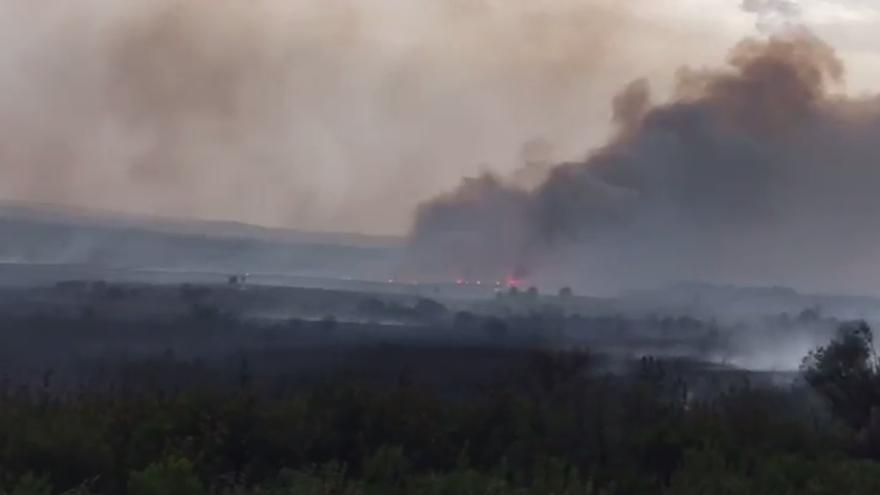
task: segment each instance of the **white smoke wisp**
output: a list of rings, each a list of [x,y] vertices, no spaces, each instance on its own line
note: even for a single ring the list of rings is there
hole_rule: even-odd
[[[756,15],[756,26],[759,31],[766,34],[773,34],[793,27],[800,23],[803,11],[800,3],[795,0],[743,0],[741,6],[743,11]]]

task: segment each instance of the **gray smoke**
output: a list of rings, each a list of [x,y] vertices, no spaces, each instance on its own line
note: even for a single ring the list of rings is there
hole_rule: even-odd
[[[688,28],[678,26],[673,37],[665,28],[634,15],[636,8],[615,0],[411,0],[80,0],[0,1],[0,26],[4,39],[0,75],[0,198],[172,216],[226,219],[303,228],[401,233],[418,203],[447,188],[483,163],[510,162],[520,143],[547,135],[566,157],[583,152],[580,133],[595,120],[587,110],[598,97],[613,90],[632,68],[659,63],[658,53],[678,58],[682,52],[697,52],[708,43],[690,43]]]
[[[574,285],[600,291],[686,280],[760,284],[787,284],[811,289],[876,291],[880,283],[877,252],[880,247],[880,163],[880,98],[853,98],[836,95],[833,89],[842,82],[843,66],[830,47],[805,31],[789,31],[766,40],[744,40],[730,54],[727,66],[716,70],[681,70],[673,98],[661,103],[653,103],[647,83],[639,81],[626,88],[613,102],[616,136],[582,162],[557,165],[543,184],[533,191],[518,190],[497,177],[466,182],[458,191],[422,206],[410,238],[414,259],[427,264],[417,270],[432,276],[461,276],[462,272],[498,279],[517,269],[535,280]]]

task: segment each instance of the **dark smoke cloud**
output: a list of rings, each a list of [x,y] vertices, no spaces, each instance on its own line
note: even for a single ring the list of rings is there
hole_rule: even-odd
[[[495,177],[465,183],[459,191],[422,206],[410,237],[415,257],[434,261],[432,275],[460,276],[461,272],[478,272],[481,277],[500,278],[514,269],[526,270],[535,279],[605,290],[689,280],[795,285],[810,288],[876,291],[880,284],[876,268],[880,243],[880,99],[838,97],[834,91],[843,78],[843,66],[830,47],[804,31],[792,31],[764,40],[745,40],[731,52],[726,69],[680,71],[674,96],[667,102],[653,104],[647,83],[640,81],[628,86],[613,102],[617,135],[583,162],[562,164],[533,192],[520,191]]]

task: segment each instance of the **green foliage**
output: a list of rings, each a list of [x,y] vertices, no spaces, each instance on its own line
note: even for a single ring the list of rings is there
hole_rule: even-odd
[[[134,495],[204,495],[208,493],[195,473],[193,463],[183,458],[169,457],[142,470],[133,472],[129,481],[129,494]]]
[[[820,414],[810,414],[814,403],[805,389],[758,388],[744,382],[696,398],[674,363],[645,358],[626,376],[608,376],[597,369],[598,357],[582,351],[536,352],[521,369],[501,373],[493,386],[448,396],[409,380],[394,387],[375,387],[348,378],[271,393],[259,393],[250,378],[229,391],[189,389],[148,393],[118,391],[88,392],[54,398],[37,391],[0,394],[0,495],[103,494],[155,495],[483,495],[781,494],[880,493],[880,464],[856,457],[857,432],[843,430]],[[849,380],[871,382],[876,371],[870,337],[863,328],[851,328],[833,343],[809,356],[804,375],[826,397],[854,386]]]
[[[827,495],[880,493],[880,465],[866,461],[838,459],[825,459],[820,461],[793,455],[767,457],[750,465],[732,463],[717,451],[702,450],[689,452],[684,468],[676,475],[667,494],[672,495],[712,494],[731,495],[745,494],[754,495]]]
[[[36,476],[32,473],[27,473],[20,478],[13,488],[8,491],[4,491],[2,495],[52,495],[53,491],[51,483],[48,479]]]

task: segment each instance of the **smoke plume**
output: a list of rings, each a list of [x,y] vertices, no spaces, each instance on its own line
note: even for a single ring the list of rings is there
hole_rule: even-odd
[[[688,43],[689,28],[678,26],[674,36],[644,14],[615,0],[410,0],[93,0],[0,1],[0,26],[5,40],[0,69],[0,198],[172,216],[217,218],[305,228],[401,233],[418,203],[455,184],[459,177],[487,163],[511,163],[521,143],[546,135],[563,157],[583,152],[583,130],[594,124],[590,104],[635,69],[684,52],[699,52],[706,43]]]
[[[845,72],[833,49],[804,30],[790,30],[764,40],[745,40],[730,52],[726,67],[713,70],[680,69],[674,96],[663,102],[655,102],[646,81],[631,83],[613,100],[615,136],[583,161],[557,165],[543,183],[532,191],[521,190],[494,176],[465,182],[459,190],[421,206],[411,237],[413,254],[428,275],[460,276],[462,272],[499,280],[512,270],[528,273],[532,278],[604,290],[688,280],[795,285],[815,289],[876,290],[880,270],[876,269],[880,244],[880,163],[880,99],[870,97],[850,98],[836,93]]]

